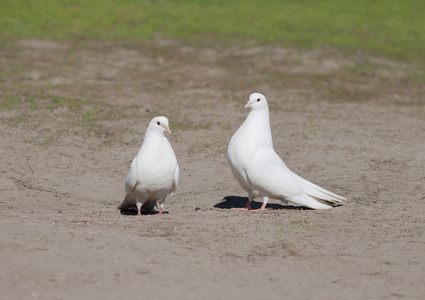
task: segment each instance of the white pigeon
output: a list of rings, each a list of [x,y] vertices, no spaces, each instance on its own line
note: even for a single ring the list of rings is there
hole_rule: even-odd
[[[152,210],[159,202],[160,206],[160,210],[159,214],[163,214],[163,208],[166,197],[175,191],[177,187],[179,179],[179,168],[175,154],[167,137],[166,132],[171,133],[168,119],[163,116],[157,116],[151,120],[147,128],[144,140],[140,149],[137,155],[132,162],[125,183],[126,197],[117,208],[122,209],[126,209],[136,206],[138,211],[138,215],[141,215],[141,208],[148,210]]]
[[[245,208],[238,208],[242,210],[252,210],[251,203],[255,197],[263,197],[263,202],[260,210],[264,210],[269,198],[279,199],[286,203],[290,202],[295,204],[314,209],[330,209],[336,204],[347,199],[324,189],[304,179],[293,172],[289,169],[274,150],[270,126],[269,113],[268,105],[265,96],[259,93],[254,93],[250,95],[249,100],[245,107],[251,109],[246,119],[230,140],[227,153],[228,162],[232,172],[235,177],[241,185],[248,193],[248,202]]]

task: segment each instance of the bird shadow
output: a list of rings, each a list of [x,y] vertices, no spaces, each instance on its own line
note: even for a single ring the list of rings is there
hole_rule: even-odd
[[[223,209],[244,208],[248,201],[248,197],[231,196],[227,196],[222,199],[222,201],[214,205],[215,208]],[[276,210],[286,209],[289,210],[309,210],[309,208],[307,208],[300,206],[284,205],[276,203],[268,203],[266,207],[266,208]],[[262,203],[253,201],[251,204],[252,208],[257,209],[261,207]]]
[[[120,212],[123,215],[137,215],[137,208],[135,207],[130,207],[132,208],[125,209],[121,209]],[[155,215],[159,214],[159,211],[153,210],[147,210],[141,209],[141,214],[144,215]],[[163,214],[169,214],[169,212],[165,211],[163,211]]]

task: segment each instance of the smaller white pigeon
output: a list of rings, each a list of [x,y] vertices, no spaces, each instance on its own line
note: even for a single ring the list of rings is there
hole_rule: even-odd
[[[151,120],[147,128],[144,140],[140,149],[137,155],[132,162],[125,183],[126,197],[117,208],[122,209],[126,209],[136,206],[138,211],[138,215],[141,215],[141,208],[148,210],[152,210],[159,201],[160,206],[160,210],[159,214],[163,214],[163,208],[166,197],[175,191],[177,187],[179,179],[179,168],[175,154],[167,137],[166,132],[171,133],[168,119],[163,116],[157,116]]]
[[[291,202],[306,207],[314,209],[330,209],[334,205],[346,200],[345,198],[322,188],[300,177],[289,169],[274,150],[270,127],[269,112],[267,101],[265,96],[259,93],[254,93],[250,95],[249,100],[245,107],[251,109],[246,119],[230,140],[227,153],[228,162],[232,172],[235,177],[241,185],[248,193],[248,202],[245,208],[239,208],[243,210],[252,210],[251,203],[255,197],[263,197],[263,204],[259,210],[264,210],[269,198],[279,199],[286,203]]]

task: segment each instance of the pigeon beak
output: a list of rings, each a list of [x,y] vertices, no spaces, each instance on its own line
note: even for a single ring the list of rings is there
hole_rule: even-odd
[[[252,104],[252,102],[248,102],[245,106],[245,108],[249,108]]]
[[[169,132],[167,133],[171,134],[171,130],[169,129],[170,128],[165,126],[164,128],[166,132]]]

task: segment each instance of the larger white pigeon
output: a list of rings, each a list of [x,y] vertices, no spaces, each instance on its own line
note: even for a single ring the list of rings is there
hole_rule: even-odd
[[[138,215],[141,215],[141,208],[148,210],[152,210],[159,201],[160,207],[160,214],[163,214],[163,208],[165,200],[168,195],[176,190],[179,179],[179,168],[175,154],[167,137],[166,132],[171,133],[168,119],[163,116],[157,116],[151,120],[147,128],[144,140],[140,149],[137,155],[132,162],[125,183],[126,197],[117,208],[122,209],[126,209],[136,206],[138,211]]]
[[[269,112],[267,101],[264,95],[257,93],[250,94],[249,100],[245,107],[251,109],[246,119],[233,136],[228,146],[227,157],[231,170],[235,177],[248,194],[248,202],[245,208],[239,208],[245,210],[252,210],[251,203],[255,197],[263,197],[263,204],[259,210],[264,210],[269,198],[274,198],[279,199],[286,203],[290,202],[295,204],[314,209],[327,209],[331,208],[336,204],[347,199],[322,188],[300,177],[289,169],[274,150],[270,127]]]

